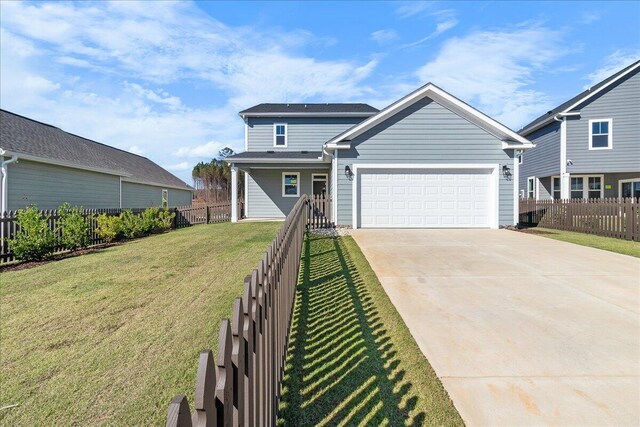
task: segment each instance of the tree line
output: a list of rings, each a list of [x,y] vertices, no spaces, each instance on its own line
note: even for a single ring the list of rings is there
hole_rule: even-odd
[[[226,147],[219,151],[218,156],[207,162],[200,162],[194,166],[192,171],[193,185],[194,186],[197,200],[208,204],[212,203],[229,201],[231,198],[231,169],[228,163],[225,162],[225,158],[235,153],[231,148]],[[240,201],[244,196],[244,173],[238,173],[238,195]]]

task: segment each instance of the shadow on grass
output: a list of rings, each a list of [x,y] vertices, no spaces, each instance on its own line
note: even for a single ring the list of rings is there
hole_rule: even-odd
[[[334,425],[423,425],[426,413],[414,411],[419,397],[412,395],[412,384],[404,379],[406,372],[401,368],[397,353],[385,327],[385,319],[381,318],[357,266],[351,258],[341,239],[310,235],[306,241],[292,328],[280,413],[279,425],[311,426]]]

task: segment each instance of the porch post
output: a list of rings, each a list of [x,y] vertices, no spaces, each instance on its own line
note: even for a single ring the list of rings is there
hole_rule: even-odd
[[[232,165],[231,170],[231,193],[232,191],[231,198],[231,222],[238,222],[238,197],[237,178],[238,168]]]

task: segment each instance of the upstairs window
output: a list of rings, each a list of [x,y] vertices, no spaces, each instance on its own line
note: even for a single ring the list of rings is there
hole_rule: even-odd
[[[589,120],[589,150],[598,149],[608,149],[612,148],[612,119]]]
[[[274,123],[274,147],[287,147],[287,123]]]

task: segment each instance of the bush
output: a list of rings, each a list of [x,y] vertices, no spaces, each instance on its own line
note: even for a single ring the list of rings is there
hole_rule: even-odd
[[[16,223],[20,226],[19,230],[13,239],[9,239],[9,247],[14,253],[17,259],[26,261],[41,260],[49,255],[54,251],[55,245],[55,236],[48,223],[50,216],[44,217],[35,205],[25,209],[18,210]]]
[[[120,216],[122,223],[122,235],[126,238],[130,239],[142,236],[144,234],[143,229],[142,218],[138,215],[134,214],[131,210],[126,210],[121,212]]]
[[[89,223],[83,216],[83,212],[81,207],[73,207],[68,203],[64,203],[59,208],[59,227],[61,235],[61,240],[66,249],[73,251],[78,249],[87,247],[91,243]]]
[[[110,243],[121,238],[123,234],[123,225],[122,220],[120,216],[110,216],[104,213],[97,216],[97,222],[98,226],[96,231],[98,235],[108,243]]]
[[[160,230],[158,218],[159,216],[159,208],[147,208],[142,212],[140,216],[141,226],[141,231],[143,235],[146,235]]]
[[[170,213],[168,209],[164,209],[159,211],[157,220],[158,222],[158,226],[160,230],[166,230],[171,229],[176,213],[171,211]]]

